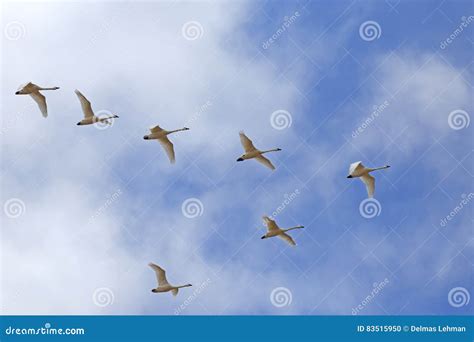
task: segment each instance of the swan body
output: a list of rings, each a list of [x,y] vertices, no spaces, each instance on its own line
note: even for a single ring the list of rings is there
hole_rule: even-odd
[[[161,145],[164,149],[169,159],[170,163],[175,163],[175,153],[173,143],[168,139],[168,135],[176,132],[190,130],[186,127],[179,129],[168,131],[163,129],[158,125],[149,129],[151,133],[142,137],[146,140],[158,140]]]
[[[48,116],[46,99],[44,95],[40,93],[40,90],[54,90],[61,89],[58,87],[41,87],[31,82],[27,83],[19,87],[18,91],[15,92],[15,95],[30,95],[37,104],[44,118]]]
[[[153,263],[149,263],[148,265],[153,269],[155,273],[157,278],[158,286],[150,291],[154,292],[152,293],[157,293],[170,292],[175,296],[177,295],[180,288],[189,287],[193,285],[189,284],[178,286],[174,286],[168,283],[165,270],[159,266]]]
[[[95,115],[90,102],[80,91],[76,89],[75,92],[80,102],[82,110],[84,115],[84,119],[77,123],[77,125],[89,125],[94,124],[99,122],[104,123],[111,125],[111,119],[118,118],[117,114],[103,117],[98,117]]]
[[[271,161],[262,155],[267,153],[277,151],[282,151],[278,148],[267,150],[260,150],[256,149],[251,140],[241,131],[239,134],[241,143],[244,149],[245,153],[237,159],[238,162],[250,159],[255,159],[262,164],[272,170],[275,170],[275,168]]]
[[[366,186],[368,197],[371,198],[373,197],[375,190],[375,179],[370,173],[370,172],[383,169],[389,168],[391,166],[387,165],[381,167],[373,168],[368,168],[363,165],[361,161],[357,161],[359,162],[352,163],[349,168],[349,174],[346,178],[359,178],[363,181]]]
[[[296,229],[300,229],[305,227],[301,225],[285,229],[281,229],[276,223],[275,221],[271,219],[267,216],[263,216],[264,221],[267,226],[267,232],[263,237],[262,235],[261,239],[264,239],[277,236],[284,240],[288,243],[293,246],[296,246],[296,244],[292,237],[285,232],[287,232]]]

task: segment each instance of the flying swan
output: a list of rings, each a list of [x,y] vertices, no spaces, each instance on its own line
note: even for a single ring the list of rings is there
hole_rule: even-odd
[[[168,139],[168,135],[176,132],[190,130],[186,127],[170,131],[167,131],[163,129],[158,125],[149,129],[151,133],[142,137],[146,140],[150,140],[154,139],[158,140],[161,145],[164,149],[169,159],[170,163],[175,163],[175,155],[173,143]]]
[[[240,140],[245,152],[242,156],[237,159],[238,162],[243,161],[249,159],[255,159],[264,165],[272,170],[276,170],[274,166],[269,159],[268,159],[262,155],[269,152],[278,151],[282,150],[279,148],[268,150],[261,151],[255,148],[252,141],[245,135],[243,131],[239,132]]]
[[[295,242],[290,235],[289,235],[285,233],[291,230],[305,228],[302,225],[289,228],[285,229],[281,229],[276,223],[275,221],[271,219],[267,216],[263,216],[263,219],[267,226],[267,233],[263,236],[260,238],[263,239],[272,237],[277,236],[281,238],[291,245],[296,246]]]
[[[60,87],[51,87],[47,88],[41,87],[31,82],[27,83],[19,87],[18,91],[15,92],[15,95],[30,95],[37,104],[44,118],[48,117],[46,100],[45,96],[40,93],[40,90],[56,90]]]
[[[173,296],[177,296],[179,288],[189,287],[193,285],[189,284],[178,286],[174,286],[169,284],[166,278],[165,270],[163,269],[159,266],[153,263],[149,263],[148,265],[153,269],[156,275],[158,283],[158,287],[151,290],[153,293],[172,292]]]
[[[117,118],[119,117],[117,115],[113,115],[102,117],[97,117],[94,113],[92,109],[90,101],[78,90],[76,88],[75,93],[80,100],[82,110],[84,114],[84,119],[77,123],[77,125],[90,125],[99,122],[105,123],[109,125],[111,125],[110,119]]]
[[[353,178],[360,177],[363,182],[365,183],[369,199],[373,197],[375,189],[375,178],[368,173],[377,170],[385,169],[391,167],[388,165],[376,168],[367,168],[363,165],[361,161],[359,161],[351,164],[349,168],[349,174],[346,178]]]

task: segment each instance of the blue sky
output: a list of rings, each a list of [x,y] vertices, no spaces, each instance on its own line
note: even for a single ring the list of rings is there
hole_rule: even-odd
[[[472,302],[463,299],[473,294],[472,177],[474,173],[472,151],[472,104],[473,6],[467,1],[259,1],[217,3],[154,2],[38,3],[7,2],[2,5],[2,206],[2,312],[12,314],[310,314],[322,315],[363,314],[472,314]],[[361,180],[346,178],[350,163],[360,160],[367,166],[393,166],[375,174],[379,216],[370,219],[362,216],[358,206],[367,196]],[[299,246],[292,248],[279,239],[260,240],[265,230],[260,217],[271,214],[295,191],[297,195],[275,217],[282,228],[302,224],[306,229],[291,232]],[[77,87],[89,99],[96,111],[105,110],[120,115],[111,128],[77,127],[82,112],[73,92]],[[273,172],[254,161],[234,162],[242,153],[238,133],[243,129],[259,149],[283,148],[268,156],[278,168]],[[173,135],[177,162],[171,166],[158,143],[141,139],[156,123],[168,130],[188,126],[192,130]],[[60,90],[47,93],[49,117],[45,120],[29,97],[12,96],[20,84],[30,80],[44,86],[61,86]],[[194,287],[181,290],[178,296],[151,293],[156,278],[147,265],[151,260],[166,269],[170,283],[192,283]],[[190,218],[183,214],[182,205],[189,198],[197,199],[199,216]],[[276,129],[270,118],[279,110],[292,124]],[[360,26],[375,21],[376,39],[360,34]],[[439,222],[464,202],[444,226]],[[355,138],[353,132],[372,116],[371,120]],[[19,204],[20,213],[12,213],[11,203]],[[371,112],[385,103],[375,118]],[[452,42],[440,46],[454,33]],[[464,20],[463,32],[455,33]]]

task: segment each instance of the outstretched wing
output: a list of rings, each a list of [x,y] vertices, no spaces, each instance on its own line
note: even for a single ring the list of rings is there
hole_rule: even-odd
[[[48,115],[47,110],[47,106],[45,96],[38,92],[33,92],[29,94],[34,100],[37,104],[44,118],[45,116],[45,119]]]
[[[363,182],[365,183],[368,195],[369,198],[373,197],[373,196],[375,189],[375,178],[369,174],[368,173],[360,177]]]
[[[263,220],[264,220],[267,226],[268,231],[276,230],[280,229],[279,228],[275,221],[270,218],[267,216],[263,216]]]
[[[256,150],[256,149],[254,146],[252,141],[245,135],[243,131],[241,131],[240,133],[239,131],[240,140],[245,152],[250,152]]]
[[[166,278],[165,270],[163,269],[159,266],[153,263],[149,263],[149,265],[155,272],[157,278],[158,284],[158,286],[168,285],[168,282]]]
[[[78,90],[76,88],[75,93],[80,101],[82,110],[85,118],[89,118],[94,116],[90,101]]]
[[[275,170],[275,168],[271,161],[262,155],[258,156],[254,158],[259,162],[272,170]]]
[[[150,132],[153,133],[158,133],[164,130],[158,125],[157,125],[154,127],[150,128]]]
[[[170,140],[169,140],[167,136],[165,136],[158,139],[158,140],[164,149],[168,156],[170,163],[174,163],[175,161],[175,156],[174,147]]]
[[[361,161],[357,161],[359,162],[355,162],[350,165],[349,170],[349,175],[351,175],[357,170],[361,168],[365,168],[364,167]]]
[[[277,236],[284,240],[288,243],[293,246],[296,246],[296,243],[295,242],[291,236],[285,233],[281,233],[283,234],[280,234]]]

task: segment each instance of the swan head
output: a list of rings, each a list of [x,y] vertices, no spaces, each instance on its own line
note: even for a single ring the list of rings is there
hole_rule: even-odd
[[[239,162],[245,160],[241,157],[240,157],[235,161]]]
[[[190,130],[190,128],[186,127],[184,127],[183,130]]]
[[[353,176],[352,175],[348,175],[347,178],[353,178]]]
[[[149,140],[149,139],[148,135],[146,135],[142,138],[145,140]]]

